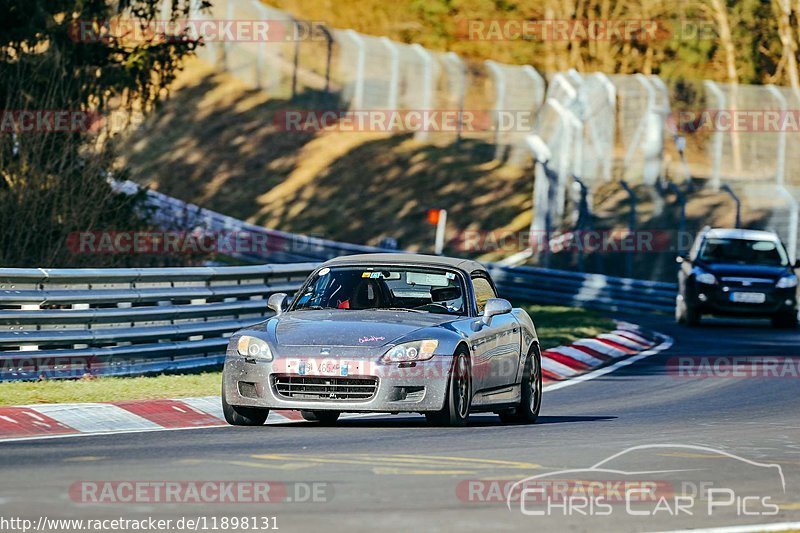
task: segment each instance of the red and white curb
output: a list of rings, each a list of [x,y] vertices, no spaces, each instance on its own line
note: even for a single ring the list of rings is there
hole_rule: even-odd
[[[226,426],[219,396],[130,401],[107,403],[74,403],[0,407],[0,442],[52,438],[71,436],[172,430]],[[658,346],[665,346],[662,338],[639,330],[636,326],[620,323],[618,329],[591,339],[582,339],[568,346],[561,346],[543,351],[542,363],[543,380],[548,384],[545,390],[553,390],[570,383],[586,380],[600,367],[612,371],[609,363],[622,358],[628,358],[624,363],[656,352]],[[299,411],[274,410],[269,413],[266,425],[291,423],[304,421]],[[383,415],[346,413],[341,418],[359,418]]]
[[[655,347],[661,342],[657,335],[646,332],[631,324],[619,323],[618,328],[611,332],[602,334],[594,338],[578,340],[570,345],[547,349],[542,352],[542,376],[545,383],[560,381],[572,378],[623,357],[635,355]]]

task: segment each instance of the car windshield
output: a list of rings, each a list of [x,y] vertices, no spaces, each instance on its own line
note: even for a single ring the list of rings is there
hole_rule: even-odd
[[[327,267],[319,270],[296,298],[290,310],[323,309],[357,310],[362,309],[382,309],[462,315],[466,314],[466,309],[463,286],[460,277],[454,272],[443,269],[429,268],[364,266],[358,267]]]
[[[727,263],[770,266],[786,266],[789,258],[780,242],[768,240],[755,240],[720,238],[708,238],[703,244],[698,256],[700,260],[713,263]]]

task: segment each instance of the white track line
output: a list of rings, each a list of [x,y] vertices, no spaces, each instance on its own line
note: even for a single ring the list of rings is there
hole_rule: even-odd
[[[662,533],[740,533],[763,532],[779,532],[783,531],[796,530],[800,529],[800,522],[784,522],[780,523],[774,523],[734,526],[730,526],[711,528],[676,530],[669,532]]]
[[[542,387],[544,391],[552,391],[575,385],[583,382],[590,381],[597,378],[615,371],[623,367],[628,366],[649,356],[654,355],[671,347],[673,343],[673,338],[661,334],[662,339],[661,343],[653,348],[644,351],[625,359],[622,359],[609,366],[600,368],[572,378],[566,381],[562,381]]]

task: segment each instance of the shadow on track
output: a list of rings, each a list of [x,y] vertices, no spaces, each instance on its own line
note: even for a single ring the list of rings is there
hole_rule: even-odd
[[[408,428],[431,429],[459,429],[428,425],[423,417],[415,415],[387,415],[379,418],[347,419],[339,420],[335,427],[346,428]],[[535,427],[541,425],[588,422],[599,422],[617,420],[617,416],[540,416],[536,424],[531,425],[521,424],[503,424],[496,415],[486,414],[471,415],[467,428],[484,427]],[[304,426],[313,427],[320,427],[315,422],[306,423],[276,424],[271,427],[300,427]]]

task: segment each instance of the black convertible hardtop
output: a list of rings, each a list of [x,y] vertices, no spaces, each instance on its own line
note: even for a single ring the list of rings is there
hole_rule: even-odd
[[[358,266],[383,265],[389,266],[394,265],[450,268],[463,271],[468,275],[476,271],[486,272],[486,268],[476,261],[465,259],[431,255],[404,253],[375,253],[373,254],[362,254],[342,256],[327,261],[319,267],[347,266],[358,265]]]

